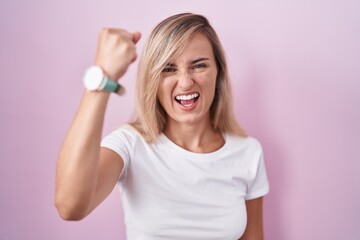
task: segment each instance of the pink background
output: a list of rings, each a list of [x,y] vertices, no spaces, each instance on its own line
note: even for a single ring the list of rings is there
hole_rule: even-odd
[[[32,1],[0,0],[0,66],[1,70],[0,119],[0,240],[8,240],[119,239],[124,239],[121,204],[118,192],[114,191],[108,199],[86,219],[80,222],[65,222],[60,219],[53,205],[55,163],[60,146],[76,110],[83,90],[81,81],[84,70],[93,63],[98,31],[104,26],[121,27],[132,31],[139,30],[146,37],[154,25],[167,16],[186,11],[201,13],[207,16],[219,33],[227,53],[233,83],[236,116],[248,132],[260,140],[264,147],[269,178],[271,183],[271,192],[265,199],[265,222],[266,240],[317,240],[360,239],[360,106],[360,2],[355,0],[269,1],[252,0],[232,1],[196,1],[192,0],[172,1],[120,1],[110,0],[98,1],[78,0]],[[122,82],[128,90],[125,97],[112,96],[107,113],[104,134],[127,121],[133,112],[133,91],[136,65],[132,65]],[[143,38],[139,44],[139,50],[145,42]]]

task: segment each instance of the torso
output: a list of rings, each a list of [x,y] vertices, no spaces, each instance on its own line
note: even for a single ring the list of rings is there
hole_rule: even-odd
[[[250,138],[235,137],[226,134],[214,144],[211,152],[202,154],[190,152],[178,146],[162,133],[156,143],[150,144],[146,143],[134,130],[120,130],[119,140],[125,142],[118,152],[126,163],[126,171],[123,175],[119,186],[121,191],[127,229],[127,237],[132,240],[149,239],[153,240],[164,239],[180,240],[187,239],[239,239],[245,230],[246,222],[246,213],[245,200],[248,189],[247,182],[251,182],[255,175],[258,154],[257,142]]]

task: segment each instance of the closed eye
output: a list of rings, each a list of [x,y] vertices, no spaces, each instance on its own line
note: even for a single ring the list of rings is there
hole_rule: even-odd
[[[177,71],[176,70],[176,68],[170,67],[166,67],[161,71],[164,73],[169,73]]]
[[[198,73],[205,72],[208,66],[207,64],[203,63],[200,63],[196,64],[191,67],[191,71],[195,73]]]
[[[194,69],[202,68],[206,68],[207,66],[206,65],[202,63],[203,64],[197,64],[192,67]]]

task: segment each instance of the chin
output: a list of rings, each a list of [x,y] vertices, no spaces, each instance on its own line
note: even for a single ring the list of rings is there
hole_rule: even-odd
[[[202,122],[204,120],[205,116],[200,114],[196,114],[192,113],[193,114],[183,114],[175,116],[172,119],[170,116],[170,120],[178,123],[189,124],[193,124]]]

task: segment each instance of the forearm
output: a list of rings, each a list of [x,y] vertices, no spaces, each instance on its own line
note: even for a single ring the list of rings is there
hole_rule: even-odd
[[[259,232],[248,232],[243,236],[238,240],[264,240],[264,235],[262,230],[257,231]]]
[[[96,91],[92,92],[86,91],[81,102],[79,109],[66,137],[60,152],[57,164],[56,177],[56,187],[55,200],[56,206],[61,216],[65,219],[71,220],[80,219],[84,217],[93,209],[106,197],[115,181],[117,173],[121,171],[122,164],[119,159],[119,164],[114,167],[114,163],[104,165],[99,163],[104,161],[103,155],[100,156],[100,144],[106,107],[109,97],[109,92]],[[112,80],[118,80],[126,71],[128,67],[136,58],[136,49],[135,44],[140,38],[141,34],[137,32],[132,34],[122,29],[105,28],[100,31],[99,35],[97,52],[95,60],[95,65],[101,68],[104,74]],[[112,174],[104,176],[98,173],[110,172]],[[108,158],[116,158],[116,156],[108,156]]]
[[[258,198],[246,201],[247,217],[247,225],[244,233],[240,240],[264,240],[263,219],[262,207],[263,201],[263,197]]]
[[[62,217],[68,219],[76,219],[84,217],[88,212],[95,190],[98,171],[98,165],[100,149],[100,144],[103,126],[105,111],[109,96],[109,93],[103,92],[89,92],[85,92],[78,111],[72,124],[68,132],[60,152],[57,164],[56,181],[56,195],[55,199],[58,210]]]

